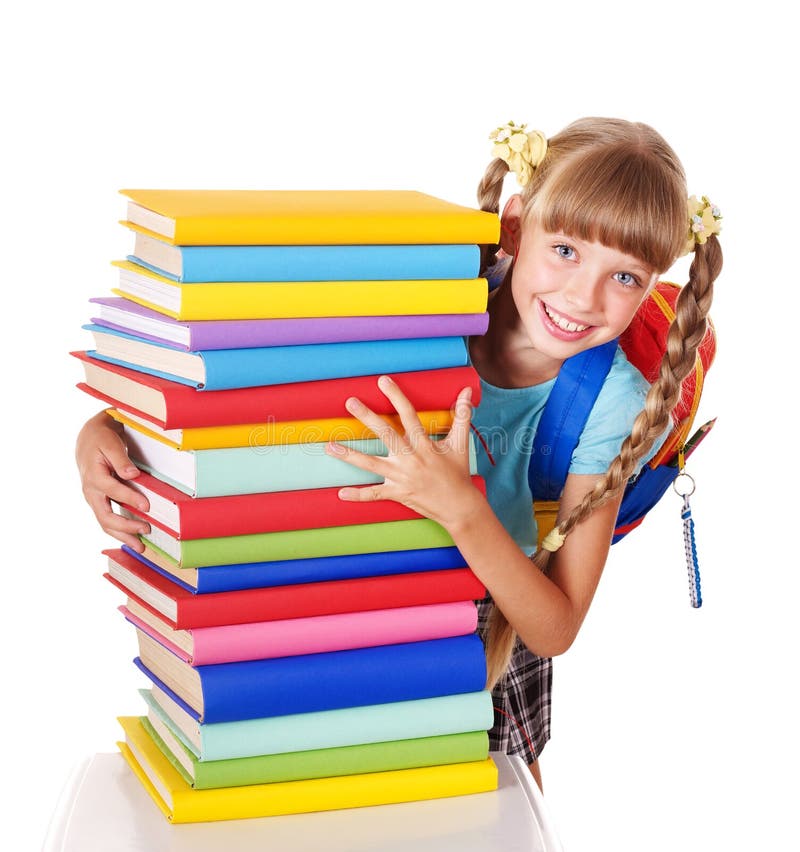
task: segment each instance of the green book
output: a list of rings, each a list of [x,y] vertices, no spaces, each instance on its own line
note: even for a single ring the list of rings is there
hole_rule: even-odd
[[[273,561],[445,547],[453,546],[453,540],[443,527],[429,518],[386,522],[200,539],[180,540],[152,524],[150,533],[141,536],[142,541],[169,557],[180,568],[199,568],[207,566],[226,565]],[[126,516],[134,517],[125,511]]]
[[[196,789],[208,789],[368,773],[484,760],[488,755],[488,732],[480,731],[408,740],[402,740],[207,762],[200,762],[170,729],[168,719],[151,712],[148,717],[141,717],[142,725],[165,756],[187,782]]]

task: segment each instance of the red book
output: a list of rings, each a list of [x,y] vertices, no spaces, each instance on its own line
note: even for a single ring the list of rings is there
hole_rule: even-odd
[[[109,571],[103,576],[131,598],[169,623],[173,629],[187,629],[283,619],[480,599],[485,596],[485,587],[468,568],[454,569],[251,589],[201,595],[192,593],[153,570],[121,549],[102,551],[108,558]]]
[[[131,506],[124,507],[181,540],[187,540],[339,526],[407,520],[422,517],[419,513],[393,500],[360,503],[343,501],[338,496],[339,487],[212,497],[192,497],[143,471],[130,485],[145,495],[150,503],[150,513],[144,513]],[[485,494],[485,484],[481,476],[472,476],[476,488]]]
[[[343,406],[348,397],[356,396],[377,414],[393,414],[394,408],[377,386],[378,375],[371,375],[229,390],[203,391],[172,381],[92,358],[85,352],[71,352],[83,363],[86,381],[78,384],[80,389],[110,405],[121,407],[166,429],[202,427],[352,416]],[[392,374],[394,380],[418,411],[443,410],[453,405],[460,391],[467,386],[471,387],[473,404],[477,405],[480,398],[479,376],[471,366]]]

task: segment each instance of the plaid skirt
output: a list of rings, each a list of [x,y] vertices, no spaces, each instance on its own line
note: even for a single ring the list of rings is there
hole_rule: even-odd
[[[550,735],[552,675],[552,659],[539,657],[531,652],[517,639],[508,670],[495,687],[492,694],[494,709],[494,726],[489,733],[490,749],[521,756],[527,763],[531,763],[539,757]],[[489,596],[478,604],[479,615],[478,630],[484,642],[490,612],[493,605]]]

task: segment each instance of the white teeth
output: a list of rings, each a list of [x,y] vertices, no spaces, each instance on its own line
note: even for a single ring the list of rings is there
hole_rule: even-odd
[[[589,326],[587,325],[580,325],[569,321],[554,312],[547,306],[545,306],[545,311],[554,324],[563,330],[570,332],[578,332],[586,330]]]

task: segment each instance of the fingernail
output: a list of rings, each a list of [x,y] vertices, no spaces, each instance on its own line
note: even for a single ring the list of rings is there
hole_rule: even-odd
[[[134,476],[139,473],[139,469],[134,466],[129,466],[124,469],[123,473],[127,476]]]
[[[136,504],[138,509],[141,511],[146,512],[148,511],[148,504],[145,502],[140,502]]]
[[[361,405],[361,403],[355,398],[351,398],[346,399],[345,406],[349,411],[358,411]]]
[[[332,454],[342,456],[345,454],[345,450],[341,445],[333,443],[328,443],[326,446],[326,451]]]
[[[384,375],[379,378],[378,383],[379,387],[389,387],[394,384],[393,380],[388,375]]]

